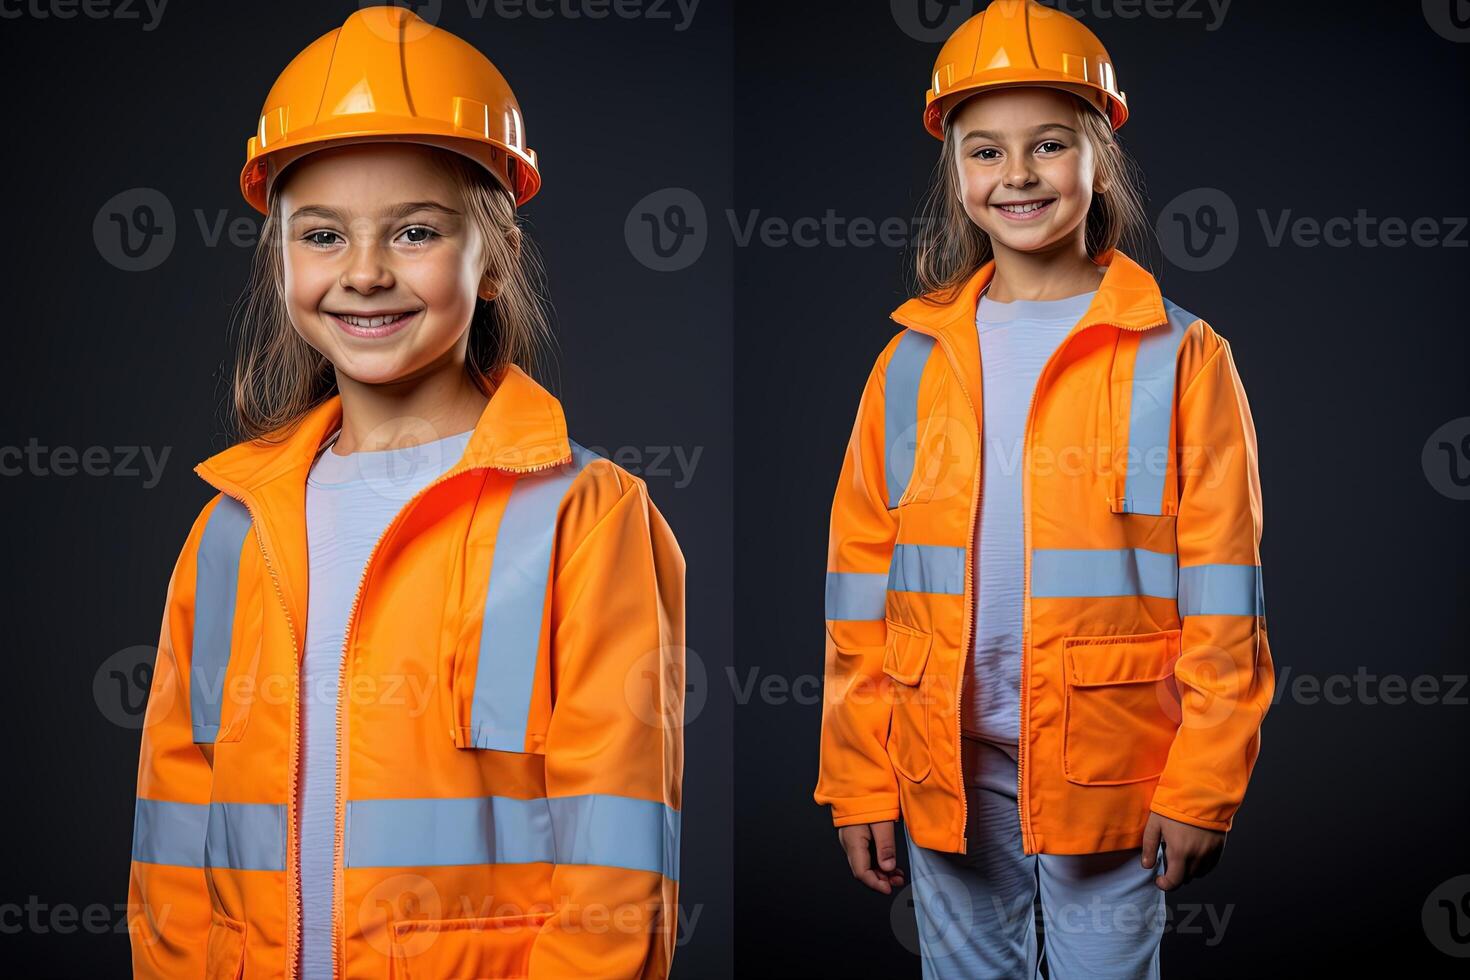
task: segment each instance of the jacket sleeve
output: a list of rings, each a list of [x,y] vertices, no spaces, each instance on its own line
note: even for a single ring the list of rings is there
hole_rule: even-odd
[[[190,679],[198,546],[215,499],[201,511],[177,559],[168,584],[156,658],[144,718],[137,780],[127,913],[134,978],[204,977],[206,948],[212,905],[203,865],[212,778],[212,765],[192,736]]]
[[[685,561],[670,527],[650,500],[644,481],[617,469],[617,482],[598,476],[596,488],[564,523],[574,529],[555,565],[552,614],[552,709],[545,742],[545,776],[558,862],[552,876],[553,915],[542,925],[531,950],[530,977],[663,978],[670,970],[676,936],[683,753]]]
[[[818,804],[830,804],[834,826],[899,819],[898,781],[887,752],[891,707],[888,677],[882,671],[886,634],[885,611],[887,579],[897,533],[897,521],[886,498],[885,372],[898,338],[885,349],[867,378],[845,453],[832,504],[825,588],[826,636],[819,772],[814,798]]]
[[[1262,722],[1274,695],[1274,675],[1265,620],[1260,556],[1263,516],[1255,431],[1249,405],[1227,340],[1202,323],[1200,341],[1187,357],[1197,363],[1177,403],[1177,453],[1180,495],[1176,526],[1178,561],[1178,606],[1182,624],[1180,653],[1174,669],[1181,703],[1180,725],[1150,807],[1161,815],[1208,829],[1229,831],[1260,749]]]

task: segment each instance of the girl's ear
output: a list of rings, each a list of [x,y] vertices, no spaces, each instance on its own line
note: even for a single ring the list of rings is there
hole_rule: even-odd
[[[481,277],[478,295],[485,300],[493,300],[498,294],[500,290],[499,284],[487,273]]]

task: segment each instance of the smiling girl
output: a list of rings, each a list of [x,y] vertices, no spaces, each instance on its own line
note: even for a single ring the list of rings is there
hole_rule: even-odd
[[[195,467],[216,492],[196,517],[171,576],[141,749],[129,887],[135,977],[665,977],[675,941],[682,771],[684,557],[642,479],[571,440],[560,402],[528,373],[548,332],[535,260],[516,213],[541,185],[517,103],[499,72],[472,46],[399,7],[367,7],[308,47],[284,70],[266,100],[240,182],[246,198],[265,218],[234,376],[234,408],[244,440]]]
[[[817,802],[829,805],[853,876],[885,895],[905,882],[897,863],[894,820],[904,820],[926,977],[1034,976],[1043,955],[1052,978],[1157,976],[1165,893],[1215,867],[1247,787],[1274,687],[1259,566],[1262,510],[1254,425],[1228,340],[1162,294],[1154,278],[1118,247],[1144,238],[1144,210],[1114,132],[1129,115],[1111,60],[1097,38],[1074,18],[1030,0],[996,0],[957,29],[939,53],[926,103],[925,129],[943,142],[928,229],[916,262],[921,293],[892,314],[903,329],[886,344],[866,382],[833,502],[826,593],[826,683]],[[1045,947],[1038,951],[1033,903],[1040,897]]]

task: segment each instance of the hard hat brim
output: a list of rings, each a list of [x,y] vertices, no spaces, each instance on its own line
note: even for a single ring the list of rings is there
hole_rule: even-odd
[[[375,117],[375,126],[368,128],[352,127],[349,117],[335,126],[313,127],[312,131],[278,143],[250,156],[240,175],[240,188],[243,196],[258,212],[267,213],[269,190],[279,175],[296,160],[315,152],[337,146],[368,142],[409,142],[439,147],[466,156],[488,169],[513,197],[518,208],[539,191],[541,183],[534,151],[523,152],[496,141],[433,129],[425,119],[401,119]]]
[[[1066,91],[1077,96],[1106,117],[1115,132],[1126,121],[1128,114],[1126,102],[1115,98],[1105,90],[1076,81],[1070,77],[1041,69],[1019,73],[1011,69],[1005,81],[981,81],[946,93],[937,99],[929,99],[924,116],[924,127],[929,133],[939,139],[943,140],[945,126],[956,108],[970,98],[984,92],[1017,87],[1047,87]]]

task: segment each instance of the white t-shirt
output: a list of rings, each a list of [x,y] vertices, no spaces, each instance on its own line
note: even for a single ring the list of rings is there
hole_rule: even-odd
[[[1024,574],[1022,458],[1023,437],[1032,398],[1042,368],[1097,295],[1095,290],[1058,300],[998,302],[981,295],[976,317],[981,355],[983,430],[982,496],[975,543],[975,625],[972,658],[963,699],[963,732],[968,735],[1008,744],[1019,742],[1019,702],[1021,671]]]
[[[407,448],[337,455],[330,446],[320,451],[306,482],[306,511],[309,557],[308,615],[301,681],[302,734],[299,856],[302,888],[302,980],[333,980],[331,948],[337,759],[336,742],[339,683],[347,619],[368,558],[379,537],[410,498],[461,459],[473,430]]]

